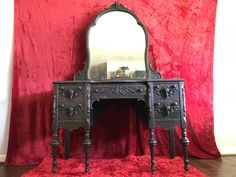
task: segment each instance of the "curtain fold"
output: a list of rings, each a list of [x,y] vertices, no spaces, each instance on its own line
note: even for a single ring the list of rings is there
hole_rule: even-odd
[[[52,93],[53,87],[52,82],[56,80],[65,80],[72,79],[74,74],[83,68],[83,64],[86,59],[86,32],[87,28],[97,14],[115,1],[109,0],[98,1],[94,0],[89,1],[67,0],[38,0],[34,1],[22,0],[15,0],[14,37],[14,60],[13,69],[12,102],[8,151],[6,161],[6,165],[22,165],[38,163],[46,156],[51,156],[50,142],[51,138],[52,108]],[[134,1],[120,0],[119,2],[137,14],[147,28],[149,36],[149,44],[148,55],[153,68],[161,72],[164,78],[183,78],[185,82],[186,101],[187,107],[188,136],[190,141],[189,150],[189,155],[202,158],[212,158],[221,156],[214,141],[213,108],[213,56],[215,19],[217,0],[197,0],[181,1],[177,0],[169,1],[161,0],[157,1],[143,0]],[[149,137],[147,125],[142,123],[142,118],[129,103],[121,103],[117,102],[108,106],[98,119],[92,130],[92,136],[91,157],[100,158],[107,158],[122,157],[129,154],[140,155],[149,153],[149,147],[147,142]],[[71,155],[83,158],[83,131],[79,129],[72,132],[71,139]],[[157,140],[156,155],[167,155],[169,151],[167,131],[156,127],[155,134]],[[176,128],[177,137],[175,141],[177,155],[182,154],[182,148],[178,140],[181,136],[180,129]],[[61,142],[59,154],[62,158],[64,152],[63,131],[59,131]]]

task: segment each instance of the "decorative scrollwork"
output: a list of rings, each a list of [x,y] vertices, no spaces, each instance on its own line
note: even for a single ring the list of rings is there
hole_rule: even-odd
[[[183,108],[183,119],[185,122],[186,124],[186,106],[185,97],[185,93],[183,85],[182,86],[182,94]]]
[[[118,87],[117,89],[117,93],[121,95],[127,95],[125,94],[135,93],[137,89],[138,88],[128,87]]]
[[[53,121],[56,121],[56,92],[54,89],[53,96],[53,112],[52,113]],[[54,125],[54,124],[53,123],[53,125]]]
[[[87,115],[86,120],[88,125],[90,126],[90,121],[91,107],[90,102],[92,101],[90,100],[91,96],[90,93],[91,89],[90,84],[88,84],[86,85],[87,95]]]
[[[58,108],[60,112],[67,115],[69,119],[73,119],[79,112],[83,111],[83,107],[82,104],[74,105],[76,106],[70,105],[67,107],[66,105],[62,104],[58,106],[60,107]]]
[[[54,130],[53,133],[52,138],[53,136],[51,143],[51,145],[53,148],[58,146],[59,145],[58,136],[58,130]]]
[[[68,98],[72,100],[77,97],[79,97],[83,92],[82,87],[78,87],[70,88],[66,89],[65,87],[60,87],[59,89],[59,93],[61,93],[61,95]]]
[[[121,10],[130,11],[128,9],[123,6],[123,5],[118,2],[116,2],[113,4],[108,8],[106,9],[111,10]]]
[[[98,87],[93,89],[93,93],[98,94],[103,94],[120,95],[137,94],[143,93],[146,92],[146,88],[144,87],[138,87],[136,86],[132,87],[128,87],[121,86],[117,87]]]
[[[178,90],[178,89],[177,85],[173,84],[175,85],[163,86],[162,87],[159,85],[154,86],[154,94],[158,94],[156,95],[160,96],[165,99],[168,97],[172,97]]]
[[[96,88],[95,90],[94,88],[94,93],[100,93],[101,94],[105,92],[105,89],[103,88]]]
[[[154,105],[154,109],[158,112],[162,114],[164,116],[168,116],[174,114],[175,112],[180,110],[180,109],[177,102],[171,103],[162,104],[158,102],[159,103],[155,103]]]

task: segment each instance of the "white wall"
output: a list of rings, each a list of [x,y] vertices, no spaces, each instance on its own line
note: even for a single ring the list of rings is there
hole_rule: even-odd
[[[236,18],[236,0],[218,0],[217,16],[216,21],[215,49],[214,58],[214,99],[215,133],[218,148],[219,148],[222,154],[236,154],[236,116],[235,112],[236,108],[236,39],[236,23],[234,22]],[[0,161],[4,161],[7,150],[8,133],[9,125],[9,119],[11,84],[12,58],[13,40],[13,24],[14,0],[0,0],[0,69],[1,67],[0,74]]]
[[[12,60],[13,40],[13,27],[14,1],[12,0],[0,0],[0,161],[4,161],[7,150],[8,139],[9,127],[9,117],[10,105],[11,83]]]
[[[218,0],[218,4],[216,20],[215,48],[214,57],[214,86],[215,90],[214,95],[214,113],[215,133],[217,145],[219,149],[222,154],[236,154],[236,9],[235,11],[236,4],[236,0]]]

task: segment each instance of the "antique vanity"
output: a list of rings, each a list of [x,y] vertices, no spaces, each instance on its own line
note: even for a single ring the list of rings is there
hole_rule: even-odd
[[[148,35],[145,27],[135,14],[120,4],[116,2],[99,14],[89,28],[87,32],[87,57],[86,64],[83,70],[75,74],[74,80],[68,81],[60,81],[54,82],[53,124],[52,126],[53,134],[51,145],[53,153],[52,173],[56,173],[56,164],[57,148],[59,144],[58,135],[58,129],[63,127],[66,131],[66,155],[68,158],[69,150],[69,132],[80,127],[84,129],[85,165],[85,172],[89,172],[89,149],[91,145],[90,134],[91,123],[94,109],[93,104],[98,103],[102,100],[134,100],[137,102],[143,102],[145,106],[147,120],[150,132],[150,138],[147,140],[150,146],[150,160],[151,172],[155,171],[154,146],[157,144],[154,136],[154,127],[159,126],[169,129],[171,157],[174,157],[174,144],[173,142],[174,134],[173,130],[176,125],[180,125],[182,132],[182,137],[181,142],[183,146],[184,156],[184,169],[188,171],[188,158],[187,147],[189,143],[186,133],[186,117],[184,90],[184,80],[168,80],[162,79],[160,74],[150,68],[149,60],[147,56],[148,42]]]

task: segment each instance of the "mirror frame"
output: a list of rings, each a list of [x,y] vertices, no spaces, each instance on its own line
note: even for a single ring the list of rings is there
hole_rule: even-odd
[[[146,44],[144,57],[145,61],[145,65],[147,76],[146,74],[146,79],[123,79],[118,81],[122,81],[139,80],[147,80],[156,79],[160,79],[162,78],[160,73],[151,69],[150,62],[147,55],[148,55],[148,35],[146,27],[144,25],[135,13],[128,9],[118,2],[115,2],[115,3],[111,5],[98,14],[88,28],[86,35],[86,53],[87,57],[85,62],[84,64],[84,68],[80,71],[77,72],[74,76],[74,80],[91,80],[93,79],[89,79],[89,70],[90,62],[89,49],[88,42],[90,29],[96,25],[96,23],[101,16],[105,14],[110,12],[117,11],[125,12],[131,15],[136,20],[137,24],[141,26],[144,32],[145,36],[145,42]],[[96,81],[108,81],[112,82],[113,80],[108,79],[106,80],[93,80]]]

